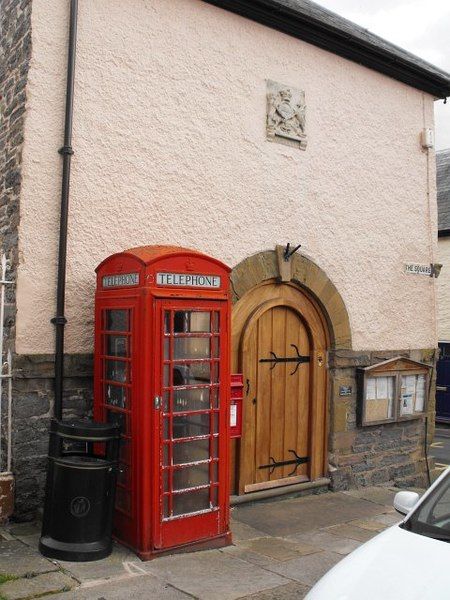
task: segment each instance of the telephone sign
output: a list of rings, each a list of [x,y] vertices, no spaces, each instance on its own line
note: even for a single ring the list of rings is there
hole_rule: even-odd
[[[220,288],[221,284],[221,277],[216,275],[181,273],[157,273],[157,277],[156,281],[158,285],[185,287],[214,288]]]

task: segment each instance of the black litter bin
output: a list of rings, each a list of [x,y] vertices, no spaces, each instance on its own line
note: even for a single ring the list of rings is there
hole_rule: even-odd
[[[50,430],[47,482],[42,532],[39,544],[40,552],[47,557],[70,561],[91,561],[104,558],[112,552],[112,525],[120,432],[119,425],[84,421],[62,421],[52,420]]]

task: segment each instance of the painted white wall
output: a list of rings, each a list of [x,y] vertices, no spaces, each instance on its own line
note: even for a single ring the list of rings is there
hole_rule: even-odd
[[[450,341],[450,237],[443,237],[438,239],[438,262],[443,265],[438,281],[438,335],[440,341]]]
[[[67,282],[67,352],[92,351],[94,267],[109,254],[137,245],[169,243],[200,249],[233,266],[249,255],[289,241],[297,241],[338,287],[349,312],[355,349],[420,348],[436,345],[433,280],[403,274],[403,262],[434,262],[433,236],[436,232],[434,159],[431,155],[427,190],[427,155],[420,149],[419,134],[423,126],[433,126],[433,98],[408,86],[308,44],[197,0],[80,0],[73,143],[74,149],[70,205]],[[54,316],[57,244],[62,161],[56,151],[62,145],[65,86],[68,4],[59,0],[33,0],[33,46],[24,147],[24,173],[20,228],[20,266],[18,278],[17,352],[44,353],[54,350],[54,331],[49,319]],[[306,90],[308,146],[306,152],[265,141],[265,82],[266,78]]]

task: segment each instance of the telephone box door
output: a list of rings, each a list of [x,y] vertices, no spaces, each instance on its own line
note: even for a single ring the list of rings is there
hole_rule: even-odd
[[[159,339],[161,359],[156,361],[156,396],[154,400],[155,438],[155,470],[159,477],[159,488],[155,506],[159,506],[155,528],[155,546],[163,549],[220,535],[227,531],[228,519],[228,495],[226,469],[228,458],[228,381],[229,380],[227,302],[200,300],[169,300],[156,300],[155,341]]]

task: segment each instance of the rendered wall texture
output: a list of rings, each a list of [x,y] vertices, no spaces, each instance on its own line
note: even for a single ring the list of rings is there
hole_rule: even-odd
[[[450,341],[450,237],[440,237],[438,243],[438,262],[443,265],[441,272],[438,279],[438,336],[440,341]]]
[[[234,266],[245,257],[296,240],[336,285],[348,309],[354,349],[425,348],[436,346],[433,280],[402,274],[403,262],[432,263],[436,221],[433,158],[420,151],[420,129],[433,126],[433,99],[426,94],[315,47],[196,0],[80,0],[73,143],[74,149],[70,208],[67,285],[67,353],[92,351],[94,268],[107,255],[138,244],[167,243],[200,249]],[[25,137],[23,190],[21,208],[18,295],[17,349],[21,354],[54,352],[54,334],[50,319],[54,313],[61,165],[57,150],[62,144],[68,13],[69,3],[58,0],[33,0],[33,45]],[[268,142],[265,134],[266,78],[306,90],[308,148],[304,151]]]

